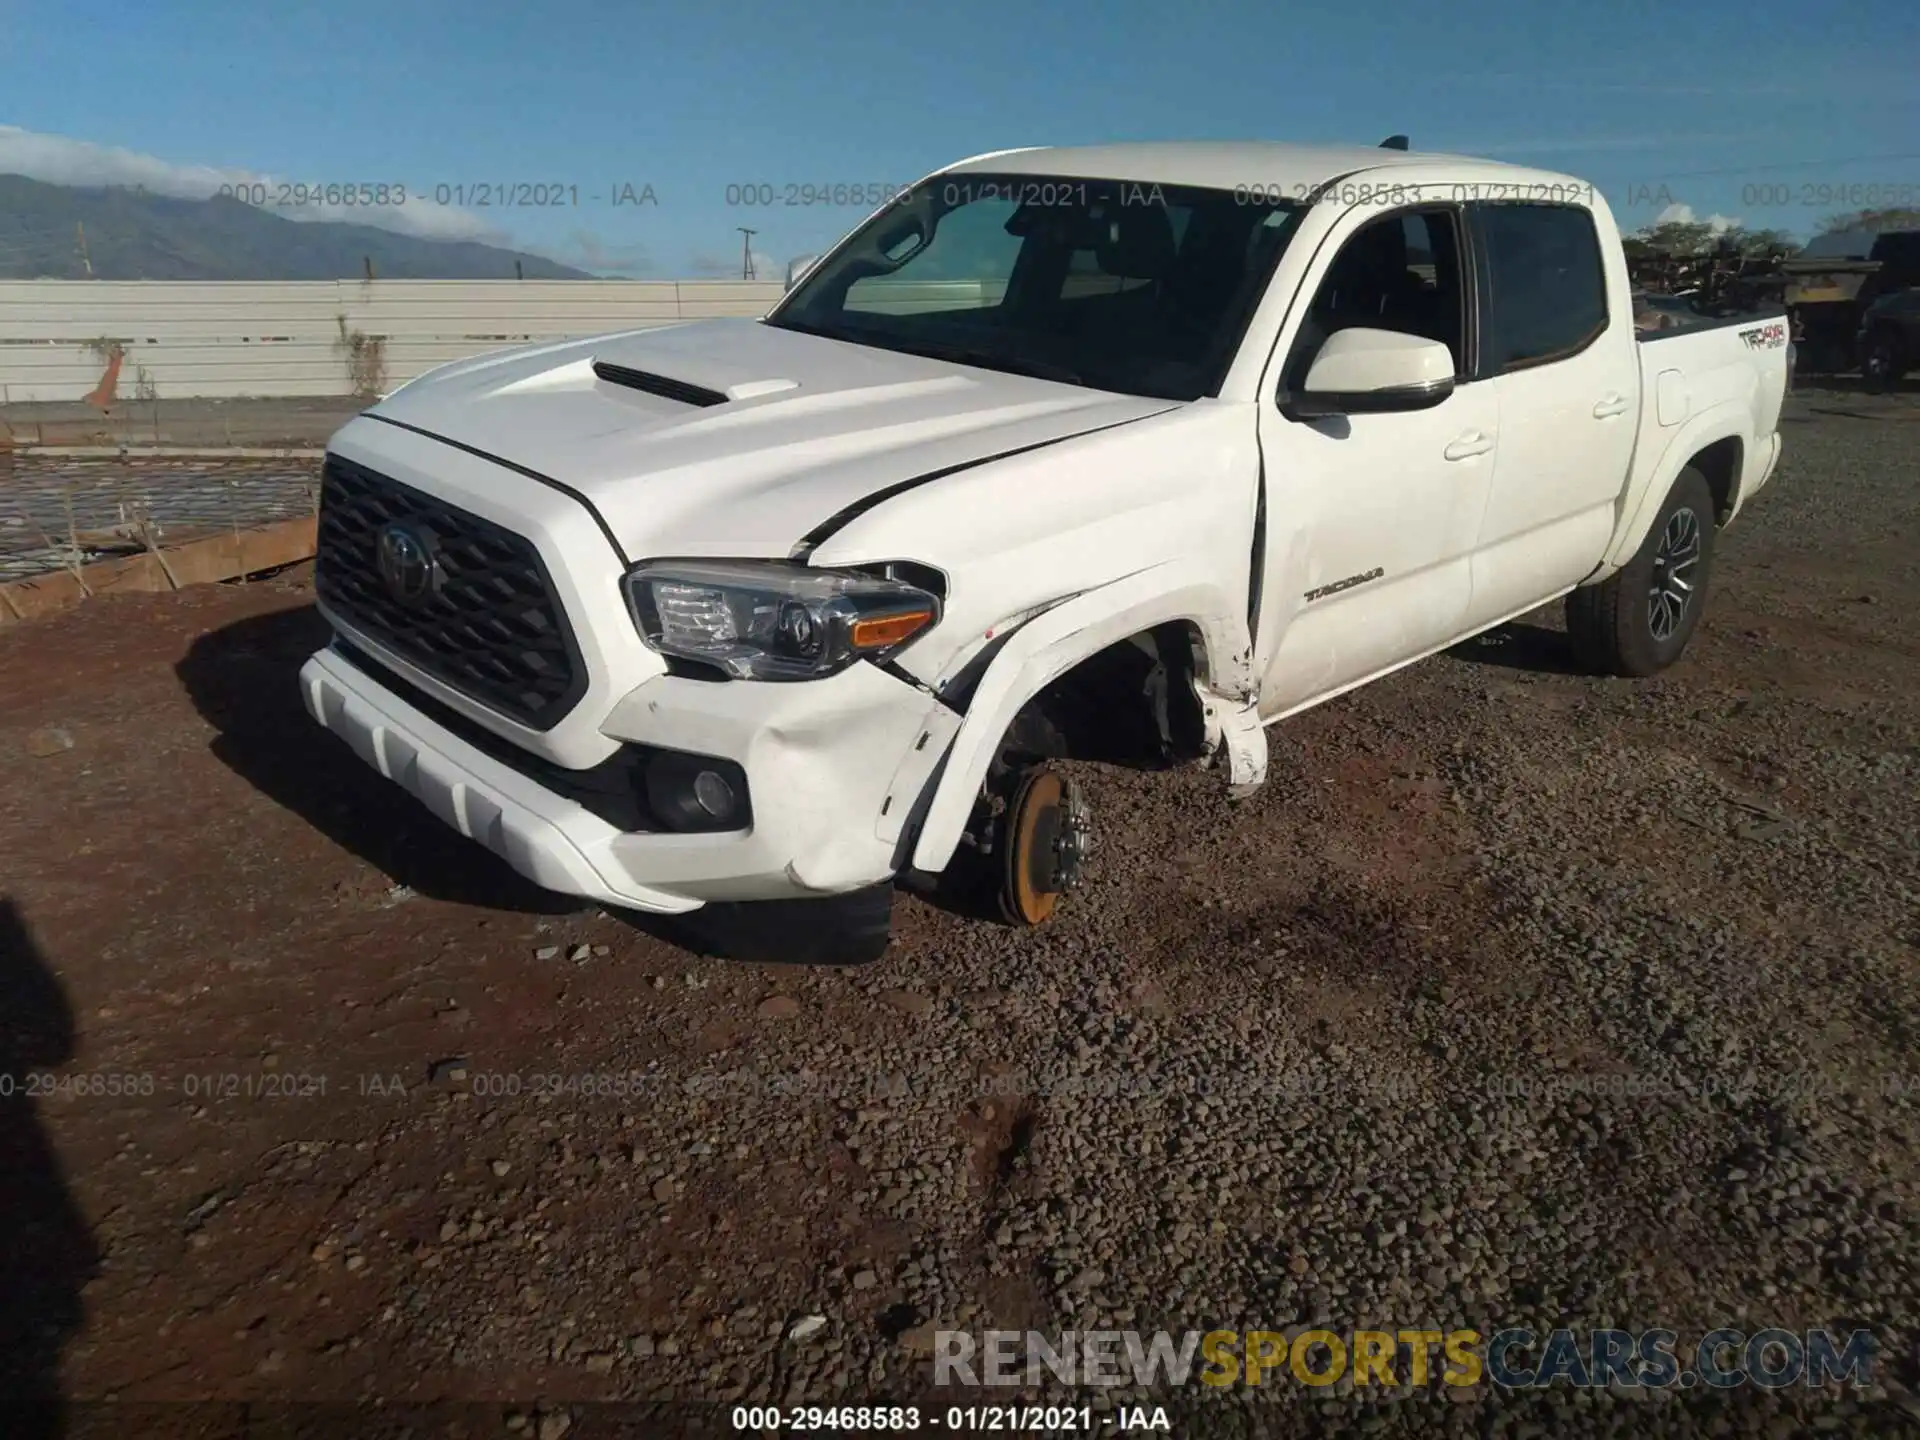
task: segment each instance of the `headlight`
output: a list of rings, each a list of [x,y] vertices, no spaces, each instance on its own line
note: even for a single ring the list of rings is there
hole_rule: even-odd
[[[660,653],[716,666],[734,678],[781,681],[814,679],[838,672],[860,657],[882,658],[938,622],[941,602],[931,592],[897,581],[768,561],[694,561],[645,562],[627,574],[624,583],[630,609],[645,643]]]

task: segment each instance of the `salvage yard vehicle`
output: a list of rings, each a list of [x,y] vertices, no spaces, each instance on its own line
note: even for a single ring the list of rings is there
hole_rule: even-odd
[[[1920,288],[1910,288],[1885,294],[1868,306],[1861,319],[1857,340],[1860,370],[1864,379],[1876,389],[1893,389],[1908,372],[1920,368]]]
[[[1920,230],[1879,230],[1854,229],[1821,234],[1780,265],[1786,280],[1784,299],[1792,331],[1809,373],[1839,374],[1857,364],[1872,364],[1872,350],[1863,353],[1859,341],[1865,317],[1880,298],[1920,284]],[[1869,370],[1864,375],[1872,383],[1880,378]]]
[[[616,907],[676,913],[740,901],[775,906],[797,957],[869,959],[884,946],[894,887],[976,883],[1015,924],[1041,923],[1084,870],[1096,822],[1060,758],[1214,763],[1238,797],[1265,781],[1268,726],[1564,595],[1574,653],[1601,674],[1649,676],[1678,660],[1700,621],[1717,536],[1776,469],[1788,339],[1783,315],[1705,320],[1636,337],[1627,268],[1611,210],[1596,189],[1565,175],[1405,150],[1199,143],[1021,150],[984,155],[941,170],[877,212],[802,274],[765,318],[707,321],[538,346],[452,363],[399,388],[334,435],[325,460],[316,586],[335,638],[301,672],[309,713],[441,818],[542,885]]]

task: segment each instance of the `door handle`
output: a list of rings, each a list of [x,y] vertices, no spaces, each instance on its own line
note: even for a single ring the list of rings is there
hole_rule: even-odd
[[[1476,429],[1463,434],[1447,445],[1443,452],[1444,458],[1449,461],[1456,461],[1483,454],[1491,450],[1494,444],[1494,438]]]
[[[1609,394],[1594,405],[1592,413],[1595,418],[1600,419],[1610,418],[1624,413],[1630,406],[1630,401],[1625,397],[1618,394]]]

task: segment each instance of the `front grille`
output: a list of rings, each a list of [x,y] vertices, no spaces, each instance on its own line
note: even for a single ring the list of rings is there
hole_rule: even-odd
[[[329,456],[323,468],[315,586],[320,599],[344,622],[421,670],[491,709],[535,729],[548,729],[572,708],[586,688],[586,668],[537,549],[525,537],[337,456]],[[433,565],[419,597],[405,600],[390,588],[380,565],[381,535],[393,526],[422,545]]]

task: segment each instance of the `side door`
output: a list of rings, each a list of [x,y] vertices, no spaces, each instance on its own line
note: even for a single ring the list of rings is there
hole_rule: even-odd
[[[1495,462],[1499,414],[1493,386],[1474,380],[1472,284],[1464,210],[1456,205],[1427,205],[1388,210],[1366,205],[1342,218],[1321,248],[1301,290],[1313,299],[1289,313],[1259,406],[1258,430],[1265,487],[1255,659],[1263,676],[1260,713],[1267,720],[1300,709],[1439,648],[1462,632],[1470,594],[1470,556]],[[1455,389],[1443,402],[1426,409],[1301,420],[1285,411],[1328,335],[1355,325],[1416,335],[1446,343],[1455,360]]]
[[[1471,613],[1474,629],[1497,623],[1575,586],[1604,556],[1615,528],[1616,507],[1629,473],[1639,417],[1639,367],[1630,302],[1614,296],[1594,215],[1582,205],[1564,203],[1480,202],[1469,207],[1479,257],[1481,309],[1478,378],[1496,391],[1501,419],[1500,449],[1473,559]]]

